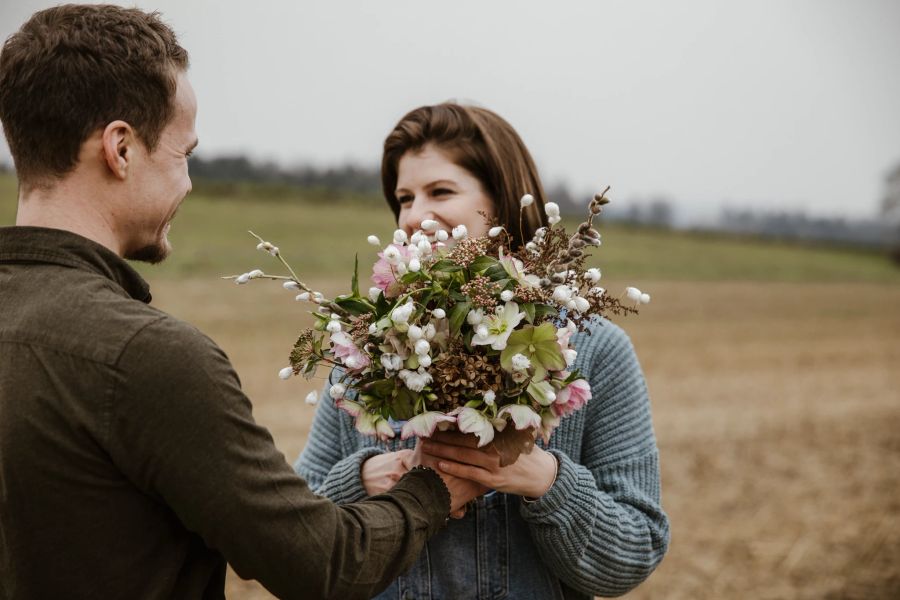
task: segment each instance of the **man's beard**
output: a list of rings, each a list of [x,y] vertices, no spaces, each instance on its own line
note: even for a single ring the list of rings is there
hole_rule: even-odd
[[[171,251],[171,247],[166,238],[163,237],[154,243],[130,252],[125,255],[126,259],[154,264],[158,264],[168,257]]]

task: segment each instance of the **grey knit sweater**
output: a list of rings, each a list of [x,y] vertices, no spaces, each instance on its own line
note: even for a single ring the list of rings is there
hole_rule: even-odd
[[[567,598],[621,595],[642,582],[662,560],[669,542],[668,520],[661,507],[658,456],[645,380],[628,336],[617,326],[605,320],[592,328],[592,335],[580,333],[573,336],[573,346],[578,352],[575,366],[590,383],[593,397],[583,409],[564,419],[545,448],[554,453],[559,463],[558,477],[549,491],[536,502],[517,502],[519,515],[528,528],[543,564],[559,580]],[[360,477],[362,462],[378,453],[414,447],[414,440],[381,442],[357,433],[351,418],[324,396],[318,408],[307,444],[295,466],[314,491],[339,503],[355,502],[367,496]]]

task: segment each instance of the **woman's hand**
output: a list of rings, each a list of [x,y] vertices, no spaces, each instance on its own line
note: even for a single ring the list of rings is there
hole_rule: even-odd
[[[477,437],[453,432],[436,432],[431,438],[421,440],[423,460],[432,464],[436,462],[439,472],[475,482],[490,489],[531,498],[537,498],[544,495],[554,483],[558,467],[556,457],[535,445],[529,454],[521,454],[515,463],[501,468],[499,452],[490,444],[482,448],[477,448]]]
[[[362,482],[367,494],[371,496],[389,491],[412,466],[413,450],[406,449],[393,452],[382,453],[369,458],[363,463],[361,471]]]
[[[453,476],[439,470],[437,466],[438,458],[424,454],[422,450],[425,439],[418,438],[415,450],[411,460],[411,466],[422,465],[434,469],[442,478],[451,494],[451,517],[458,519],[465,517],[466,504],[487,492],[488,488],[474,481]]]

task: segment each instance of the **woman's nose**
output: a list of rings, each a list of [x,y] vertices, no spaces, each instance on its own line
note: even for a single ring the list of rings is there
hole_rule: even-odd
[[[422,200],[416,198],[411,201],[407,207],[401,212],[399,225],[409,234],[421,228],[421,222],[426,219],[433,217],[430,210]]]

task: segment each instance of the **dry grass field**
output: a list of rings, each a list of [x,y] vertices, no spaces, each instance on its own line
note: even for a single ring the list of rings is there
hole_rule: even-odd
[[[657,435],[662,456],[664,505],[672,522],[672,545],[664,563],[645,584],[626,597],[634,599],[813,598],[900,598],[900,286],[879,284],[713,282],[703,283],[635,281],[654,295],[651,305],[622,323],[631,334],[649,380]],[[279,447],[291,462],[302,448],[314,410],[301,402],[309,385],[300,378],[283,383],[276,376],[296,331],[305,321],[303,309],[275,285],[234,286],[224,282],[162,280],[155,285],[156,305],[199,325],[221,344],[232,359],[254,404],[257,419],[270,428]],[[228,597],[239,599],[271,598],[258,584],[241,580],[232,573],[228,581]],[[322,289],[339,291],[344,282],[319,281]]]

